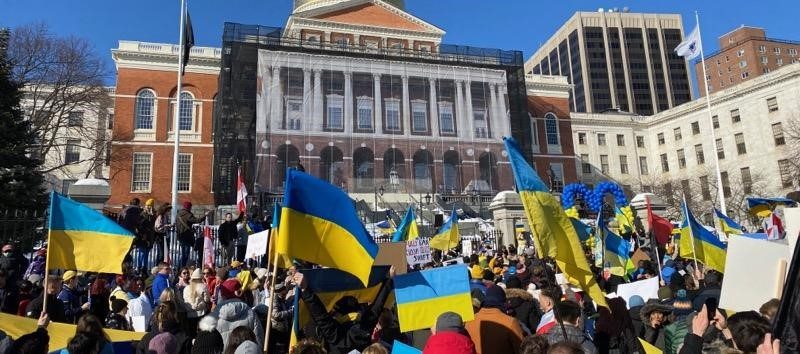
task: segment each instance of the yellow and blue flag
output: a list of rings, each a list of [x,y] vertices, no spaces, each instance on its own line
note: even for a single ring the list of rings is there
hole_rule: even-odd
[[[791,199],[779,197],[772,198],[747,198],[749,212],[753,215],[763,218],[770,216],[775,207],[781,205],[791,207],[797,206],[797,202]]]
[[[455,209],[455,205],[449,218],[439,229],[436,235],[433,236],[429,242],[430,248],[441,250],[446,252],[447,251],[458,246],[461,240],[458,225],[458,216]]]
[[[681,226],[680,249],[680,256],[684,258],[693,259],[703,263],[706,267],[724,273],[727,250],[726,245],[720,241],[718,237],[713,234],[697,221],[692,214],[684,202],[682,208],[684,216],[684,220]]]
[[[49,237],[47,257],[47,264],[49,269],[72,269],[93,272],[121,274],[123,260],[130,250],[134,238],[133,234],[107,217],[89,207],[53,192],[50,199],[49,220]]]
[[[615,209],[615,217],[617,221],[619,229],[621,234],[625,234],[633,232],[634,228],[634,220],[630,219],[623,209],[618,206]]]
[[[634,272],[636,269],[630,256],[630,243],[620,236],[611,231],[601,217],[598,227],[604,238],[604,257],[605,265],[609,267],[612,274],[623,277]]]
[[[608,308],[605,297],[598,285],[586,259],[574,226],[562,208],[559,201],[549,192],[547,187],[528,163],[513,138],[505,137],[504,141],[514,176],[516,187],[521,199],[534,236],[534,241],[537,251],[541,257],[552,257],[571,283],[585,291],[598,305]]]
[[[277,267],[287,269],[291,267],[292,263],[291,259],[277,252],[277,240],[279,237],[279,231],[281,212],[281,206],[276,202],[273,209],[273,216],[270,230],[268,250],[269,252],[269,264],[277,263]]]
[[[361,222],[349,196],[338,188],[326,182],[300,171],[289,169],[287,173],[283,205],[281,213],[279,234],[276,244],[276,252],[290,259],[300,259],[323,266],[342,270],[354,275],[366,286],[370,271],[378,252],[378,247]]]
[[[740,235],[743,233],[742,226],[729,217],[725,215],[720,211],[714,207],[714,211],[719,221],[722,231],[727,235]]]
[[[396,242],[409,241],[415,239],[419,236],[418,225],[417,227],[416,217],[413,206],[409,206],[405,215],[401,223],[394,233],[393,237],[392,242]]]
[[[415,330],[432,328],[440,314],[450,311],[458,313],[466,323],[474,318],[468,277],[468,268],[462,264],[399,275],[394,280],[398,318],[401,332],[407,332]]]

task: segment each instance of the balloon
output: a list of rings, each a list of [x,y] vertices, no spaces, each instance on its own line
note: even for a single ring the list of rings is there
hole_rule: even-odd
[[[602,207],[603,203],[603,199],[606,194],[611,194],[614,198],[616,206],[621,208],[629,205],[628,201],[622,188],[617,184],[609,181],[605,181],[598,184],[592,192],[589,204],[593,211],[599,211]]]

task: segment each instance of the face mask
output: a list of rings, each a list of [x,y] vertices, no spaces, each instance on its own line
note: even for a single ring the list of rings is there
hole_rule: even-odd
[[[7,257],[11,255],[13,253],[9,252],[3,252],[3,255]]]

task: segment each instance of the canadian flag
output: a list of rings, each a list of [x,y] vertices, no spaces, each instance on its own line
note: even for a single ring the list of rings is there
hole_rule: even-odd
[[[785,235],[782,221],[780,217],[774,213],[764,219],[763,226],[768,240],[776,240],[783,239]]]
[[[238,209],[240,213],[246,213],[246,199],[248,195],[243,175],[242,174],[241,168],[238,169],[237,186],[237,201]]]

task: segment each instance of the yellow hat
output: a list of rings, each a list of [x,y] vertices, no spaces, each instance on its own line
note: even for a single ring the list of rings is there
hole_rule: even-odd
[[[482,279],[483,272],[482,268],[478,265],[473,265],[470,271],[472,280],[473,279]]]
[[[62,275],[62,280],[66,282],[66,281],[70,281],[71,279],[75,278],[77,274],[75,271],[69,270]]]
[[[233,268],[237,268],[241,266],[243,264],[240,261],[236,260],[235,260],[231,263],[231,267]]]
[[[151,198],[147,200],[145,204],[147,206],[154,206],[155,200],[152,198]]]

